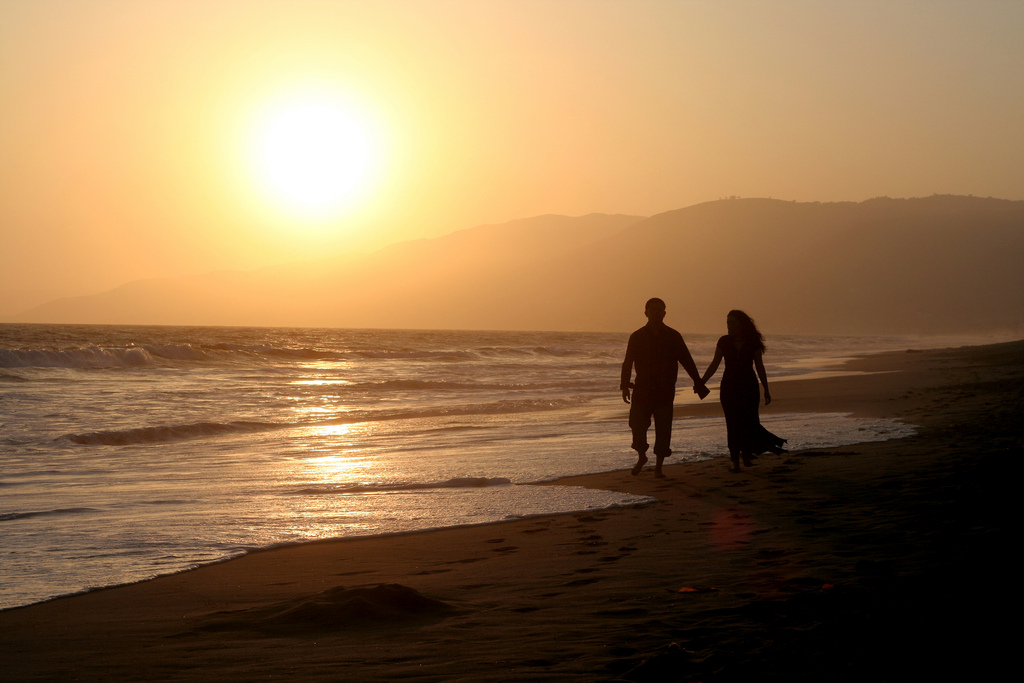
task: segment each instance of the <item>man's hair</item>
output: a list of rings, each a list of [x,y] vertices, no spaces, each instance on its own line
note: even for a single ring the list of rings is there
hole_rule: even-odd
[[[648,300],[645,305],[645,311],[650,309],[653,306],[658,306],[662,308],[666,308],[665,302],[659,298],[655,297]]]

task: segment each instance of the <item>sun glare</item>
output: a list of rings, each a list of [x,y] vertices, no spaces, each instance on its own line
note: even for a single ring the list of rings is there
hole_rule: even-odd
[[[252,145],[254,166],[262,188],[285,212],[313,219],[327,219],[338,215],[366,194],[379,154],[372,130],[356,113],[341,102],[322,97],[291,100],[269,109],[257,125]]]

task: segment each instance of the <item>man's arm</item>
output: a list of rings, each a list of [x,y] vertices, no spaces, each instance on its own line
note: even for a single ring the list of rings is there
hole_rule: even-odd
[[[627,346],[625,358],[622,365],[620,383],[620,388],[624,402],[630,403],[630,395],[632,368],[634,361],[633,339],[631,337]]]
[[[695,385],[703,383],[695,363],[681,335],[679,338],[679,346],[677,352],[677,361],[681,364],[693,381]]]
[[[710,392],[707,390],[683,338],[679,336],[678,362],[681,364],[693,381],[694,385],[694,390],[702,400]]]

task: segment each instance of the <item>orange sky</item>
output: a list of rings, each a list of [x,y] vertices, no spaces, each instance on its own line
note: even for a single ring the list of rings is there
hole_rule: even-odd
[[[55,296],[97,292],[139,278],[269,265],[382,246],[391,242],[548,213],[575,215],[597,212],[648,215],[730,195],[828,201],[954,193],[1024,199],[1024,2],[908,2],[464,1],[400,1],[330,2],[231,0],[144,2],[6,0],[0,4],[0,319]],[[310,217],[276,202],[256,179],[253,136],[262,115],[311,96],[340,101],[374,140],[374,166],[355,198],[331,215]]]

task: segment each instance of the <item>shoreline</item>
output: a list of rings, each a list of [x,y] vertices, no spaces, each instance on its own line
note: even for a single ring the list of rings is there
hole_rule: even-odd
[[[959,656],[948,653],[953,635],[981,650],[971,654],[975,675],[998,661],[1000,636],[977,622],[999,603],[981,574],[1005,560],[997,532],[1008,524],[1008,503],[991,493],[1006,486],[992,469],[1022,447],[1019,419],[1024,341],[989,346],[879,354],[848,361],[841,368],[872,373],[779,382],[770,412],[848,412],[858,416],[900,418],[921,428],[916,437],[760,458],[755,468],[730,476],[722,459],[666,465],[667,481],[622,470],[563,478],[546,484],[577,485],[656,497],[657,503],[390,535],[325,540],[254,551],[236,558],[133,584],[102,588],[0,612],[0,642],[10,680],[80,678],[92,680],[199,680],[216,675],[254,680],[286,675],[303,680],[453,680],[743,680],[747,674],[812,680],[823,675],[858,680],[888,655],[901,663],[885,677],[915,666],[942,672]],[[676,416],[719,415],[721,406],[711,397],[705,404],[677,405]],[[972,635],[927,602],[942,594],[943,610],[970,620]],[[970,594],[950,597],[942,582],[966,585]],[[374,596],[365,591],[375,585],[396,586]],[[961,555],[970,548],[974,568]]]
[[[312,543],[328,543],[344,540],[384,538],[406,534],[430,533],[443,530],[508,523],[514,521],[561,515],[582,514],[657,502],[653,497],[645,501],[612,503],[607,506],[569,510],[520,514],[506,518],[441,526],[412,528],[392,531],[371,532],[322,538],[279,541],[261,546],[247,547],[220,558],[197,560],[188,565],[151,575],[138,577],[103,585],[88,586],[67,592],[40,598],[21,604],[0,605],[0,612],[29,607],[51,601],[150,581],[237,559],[246,555]],[[630,471],[629,467],[599,470],[575,474],[553,475],[549,478],[517,483],[504,480],[506,486],[560,486],[567,478],[612,475]],[[667,464],[691,464],[722,459],[722,454],[704,454],[686,455],[684,460],[678,460]],[[776,417],[815,415],[811,412],[776,413]],[[905,433],[881,439],[885,441],[906,438]],[[622,459],[631,463],[635,457],[630,450]],[[583,486],[590,489],[611,491],[613,486],[601,487]],[[624,424],[629,416],[624,412],[615,420]],[[837,448],[856,445],[850,441],[832,447]],[[702,420],[713,416],[701,416]],[[566,485],[576,487],[577,483]]]

